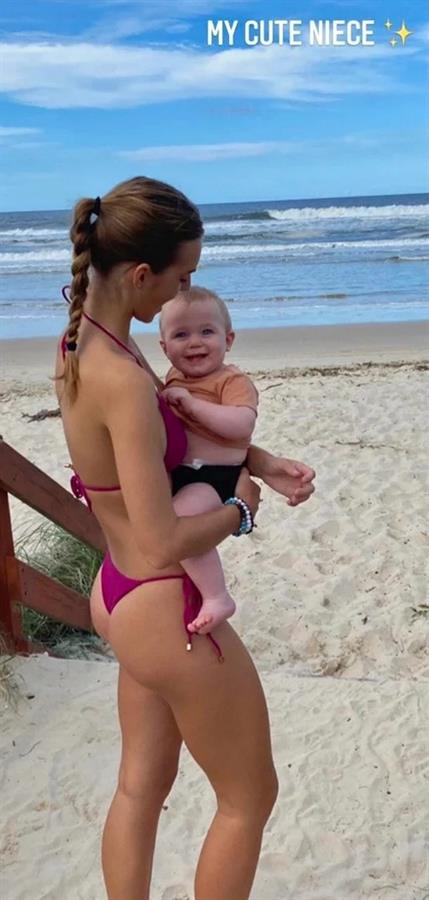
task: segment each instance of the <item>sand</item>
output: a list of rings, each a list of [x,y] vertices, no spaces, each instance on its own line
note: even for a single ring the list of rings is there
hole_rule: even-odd
[[[425,506],[427,459],[427,374],[423,361],[428,343],[428,323],[402,325],[270,330],[240,334],[232,359],[253,373],[262,399],[256,438],[265,447],[311,463],[317,470],[317,495],[295,511],[266,489],[256,532],[245,541],[226,540],[221,550],[230,587],[239,604],[234,623],[252,653],[265,686],[272,722],[274,749],[282,790],[267,831],[252,900],[423,900],[429,897],[429,816],[428,617],[413,612],[426,601],[427,520]],[[116,663],[105,661],[57,660],[42,656],[13,662],[23,695],[17,710],[3,707],[0,738],[2,810],[0,814],[5,896],[10,900],[102,900],[104,895],[99,864],[99,836],[114,784],[120,746],[115,706]],[[53,342],[5,342],[0,348],[3,360],[1,433],[6,440],[65,485],[67,455],[58,418],[29,423],[20,415],[56,406],[47,377]],[[153,900],[191,900],[194,863],[214,807],[211,789],[185,750],[179,777],[162,815],[153,882]],[[18,536],[34,522],[34,514],[13,503],[14,530]],[[147,341],[154,364],[160,361],[154,341]]]

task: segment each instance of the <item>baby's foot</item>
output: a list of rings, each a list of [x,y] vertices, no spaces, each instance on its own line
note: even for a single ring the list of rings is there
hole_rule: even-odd
[[[236,609],[236,604],[228,593],[224,593],[226,594],[213,598],[204,599],[201,609],[197,617],[188,626],[189,633],[197,633],[203,635],[208,633],[222,622],[233,615]]]

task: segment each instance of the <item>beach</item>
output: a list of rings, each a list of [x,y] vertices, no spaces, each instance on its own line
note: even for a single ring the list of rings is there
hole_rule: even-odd
[[[273,732],[274,753],[280,781],[280,794],[266,833],[251,900],[423,900],[429,896],[429,815],[427,802],[429,774],[429,618],[421,607],[427,602],[427,384],[429,321],[240,330],[228,360],[252,374],[261,398],[255,441],[270,450],[309,463],[317,470],[316,495],[295,510],[264,486],[257,530],[245,540],[228,539],[221,547],[227,582],[239,608],[232,622],[253,656],[265,688]],[[8,900],[102,900],[104,896],[99,859],[100,832],[114,788],[120,748],[116,708],[117,664],[110,660],[53,659],[43,655],[11,662],[20,695],[17,708],[3,704],[1,711],[2,806],[0,820],[3,891]],[[1,436],[65,487],[69,478],[67,450],[58,417],[29,422],[23,415],[56,408],[52,382],[54,338],[0,341]],[[154,871],[153,900],[192,900],[192,872],[214,808],[213,792],[185,749],[178,779],[162,813]],[[163,375],[168,367],[155,335],[137,335],[138,342],[157,371]],[[38,520],[37,514],[12,501],[14,532],[18,538]]]

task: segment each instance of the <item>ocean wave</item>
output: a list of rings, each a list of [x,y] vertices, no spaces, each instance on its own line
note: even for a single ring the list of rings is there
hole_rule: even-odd
[[[248,219],[220,219],[216,221],[210,221],[204,222],[204,228],[205,238],[216,237],[226,237],[237,234],[239,235],[247,233],[257,236],[266,234],[266,229],[271,225],[274,229],[277,224],[266,217],[265,222],[260,218],[254,220]]]
[[[215,216],[205,216],[203,211],[205,229],[216,229],[223,223],[229,227],[233,223],[238,223],[269,220],[303,222],[330,219],[373,219],[422,218],[429,217],[429,203],[425,204],[391,204],[384,206],[338,206],[294,207],[279,209],[272,208],[268,206],[263,209],[220,214]]]
[[[13,228],[0,230],[0,240],[7,239],[8,242],[15,243],[23,242],[28,243],[49,238],[53,238],[58,240],[67,239],[69,231],[65,228],[60,229],[52,228]]]
[[[202,257],[202,262],[211,261],[221,261],[243,259],[258,256],[267,257],[267,255],[277,255],[285,252],[289,249],[286,244],[231,244],[227,243],[210,246],[203,246]]]
[[[71,256],[70,250],[66,249],[58,249],[54,250],[41,250],[18,253],[10,252],[0,252],[0,264],[7,262],[22,262],[45,259],[48,260],[69,260]]]
[[[51,312],[43,311],[36,309],[28,313],[18,312],[14,314],[2,314],[0,311],[0,320],[12,321],[13,320],[45,320],[52,321],[53,316]],[[57,316],[60,320],[64,318],[64,314],[60,314],[59,311]]]
[[[411,256],[391,255],[393,256],[386,257],[384,261],[397,262],[407,262],[414,261],[412,262],[429,261],[429,256]]]
[[[33,300],[19,298],[14,300],[9,299],[5,300],[0,298],[0,309],[11,308],[20,313],[31,312],[39,310],[43,312],[51,311],[63,313],[65,309],[68,315],[68,309],[62,298],[59,298],[55,300],[49,299],[44,300],[40,299]]]
[[[370,251],[367,255],[384,250],[392,250],[392,255],[385,257],[382,261],[399,262],[428,260],[427,253],[419,255],[419,251],[426,251],[429,247],[429,238],[397,238],[353,240],[300,242],[294,243],[287,240],[275,242],[254,241],[251,235],[251,241],[243,243],[224,241],[203,246],[202,263],[233,261],[261,258],[285,259],[299,257],[304,258],[320,256],[334,257],[337,253],[340,260],[349,250],[360,254]],[[41,249],[35,249],[22,252],[0,252],[0,271],[3,275],[30,272],[63,272],[69,267],[71,260],[71,253],[69,249],[48,247]]]
[[[296,257],[306,257],[327,254],[333,255],[337,251],[341,253],[351,250],[367,250],[378,251],[390,248],[429,248],[429,239],[397,238],[395,239],[388,239],[353,241],[323,241],[308,243],[285,243],[235,244],[226,243],[207,246],[203,247],[202,262],[208,262],[234,260],[243,260],[249,258],[273,256]]]
[[[322,299],[333,300],[345,300],[350,296],[346,293],[342,292],[333,292],[331,293],[325,293],[317,294],[305,293],[302,295],[292,294],[294,295],[285,295],[269,297],[264,297],[262,301],[264,303],[271,303],[275,304],[282,303],[299,302],[302,304],[313,305],[313,301]],[[233,300],[227,302],[239,302]]]
[[[29,272],[61,272],[70,266],[71,258],[71,252],[67,249],[36,250],[20,253],[8,252],[0,253],[0,272],[4,275]]]
[[[264,220],[260,219],[252,221],[248,220],[230,221],[220,220],[216,223],[204,223],[205,234],[204,243],[209,245],[219,242],[231,240],[248,239],[254,240],[271,238],[278,240],[284,238],[288,240],[301,239],[325,238],[326,227],[323,222],[317,227],[315,222],[303,223],[270,219],[268,217]]]
[[[290,208],[282,210],[267,209],[266,213],[269,218],[282,221],[293,220],[314,220],[338,218],[349,218],[372,219],[429,217],[429,203],[419,205],[400,205],[378,206],[369,207],[365,206],[335,207],[337,206],[325,207]]]

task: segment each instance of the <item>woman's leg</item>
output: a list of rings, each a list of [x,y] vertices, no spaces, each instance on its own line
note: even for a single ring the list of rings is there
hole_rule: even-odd
[[[191,558],[181,561],[182,566],[202,594],[203,604],[199,614],[189,627],[190,632],[204,634],[208,633],[220,623],[234,614],[236,606],[226,587],[222,565],[218,552],[214,549],[198,557]],[[214,488],[207,484],[195,483],[186,486],[179,490],[173,499],[175,511],[180,516],[186,516],[195,515],[215,509],[222,505],[220,498]]]
[[[117,789],[113,798],[105,825],[102,844],[102,864],[108,900],[149,900],[153,857],[158,822],[163,803],[170,792],[176,776],[179,756],[182,740],[170,708],[162,698],[138,683],[121,667],[119,676],[118,695],[119,716],[122,734],[122,752]]]
[[[195,880],[195,900],[248,900],[259,856],[263,829],[276,798],[277,782],[272,759],[268,716],[262,688],[252,660],[238,637],[226,622],[215,633],[226,661],[220,666],[208,641],[198,636],[191,654],[183,650],[181,608],[178,604],[179,596],[159,584],[141,589],[140,598],[131,596],[118,605],[112,617],[110,638],[117,656],[134,680],[159,693],[171,708],[182,736],[193,756],[205,772],[216,793],[217,811],[202,849]],[[145,894],[112,894],[111,900],[132,900]]]
[[[171,705],[184,740],[195,759],[207,774],[217,796],[217,810],[202,849],[195,878],[195,900],[248,900],[259,857],[263,831],[277,796],[277,780],[272,759],[268,716],[262,688],[252,661],[236,635],[232,633],[229,637],[217,635],[226,659],[221,677],[215,667],[200,666],[190,697],[186,690],[177,698],[173,697]],[[207,657],[208,648],[204,648],[201,656]]]
[[[118,687],[118,706],[122,737],[122,752],[117,789],[111,804],[104,829],[102,847],[102,864],[108,900],[148,900],[157,826],[162,806],[175,780],[182,739],[169,706],[161,697],[139,683],[121,666]],[[98,579],[95,583],[91,600],[91,610],[94,627],[108,641],[111,618],[104,607]]]

